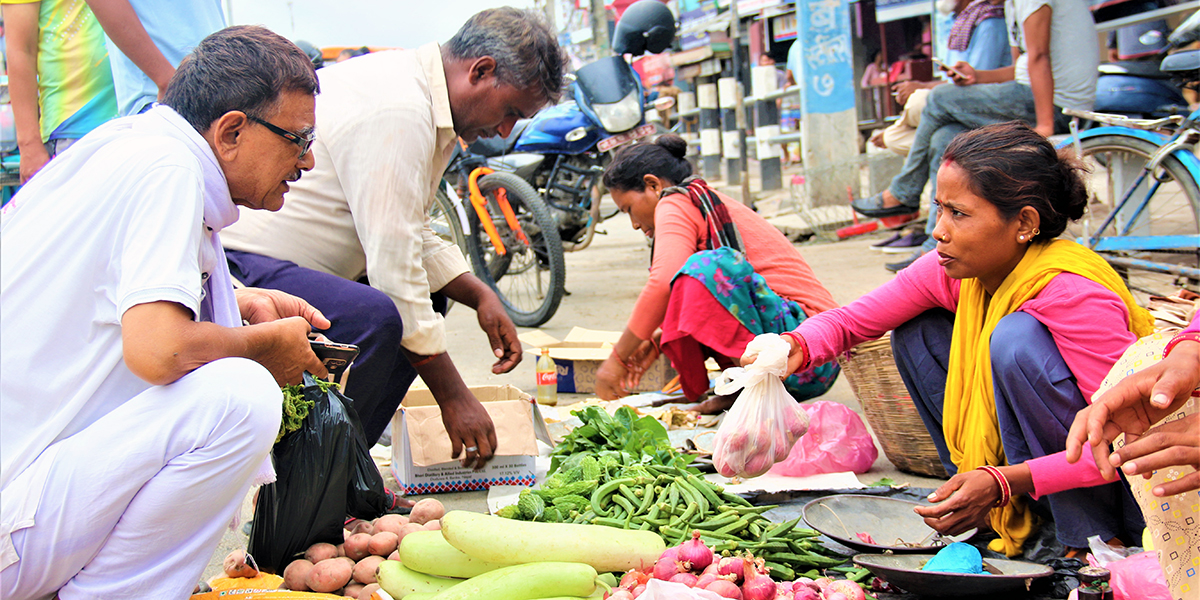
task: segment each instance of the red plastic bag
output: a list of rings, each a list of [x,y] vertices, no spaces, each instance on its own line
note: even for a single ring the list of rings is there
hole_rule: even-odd
[[[808,415],[810,424],[808,432],[792,448],[788,457],[770,470],[771,474],[787,476],[807,476],[826,473],[845,472],[863,473],[868,471],[878,457],[878,451],[871,436],[859,415],[846,406],[839,403],[827,401],[816,401],[801,405]]]
[[[727,477],[754,477],[766,473],[775,463],[788,457],[791,448],[808,428],[808,416],[787,391],[781,379],[786,375],[789,344],[776,334],[761,334],[747,345],[746,354],[758,354],[753,363],[744,368],[726,369],[719,378],[714,390],[719,394],[726,395],[742,389],[734,404],[722,420],[714,442],[713,462],[720,474]]]

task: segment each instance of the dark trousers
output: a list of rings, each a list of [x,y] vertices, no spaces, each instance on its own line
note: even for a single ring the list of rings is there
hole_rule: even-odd
[[[232,275],[247,286],[279,290],[302,298],[322,312],[333,323],[330,329],[322,333],[335,342],[357,345],[360,351],[350,370],[345,393],[354,403],[369,443],[375,443],[386,428],[417,374],[401,350],[403,324],[393,300],[382,292],[365,284],[299,266],[292,262],[227,249],[226,253]],[[434,309],[445,315],[448,305],[441,294],[433,294]]]
[[[1065,438],[1077,412],[1088,405],[1047,328],[1035,318],[1021,311],[1003,317],[993,332],[990,347],[995,401],[1003,449],[1011,465],[1065,450]],[[956,473],[943,432],[943,402],[954,317],[949,311],[935,308],[894,329],[892,343],[897,366],[903,380],[949,474]],[[1109,484],[1064,491],[1042,497],[1053,515],[1059,542],[1069,547],[1087,547],[1087,538],[1096,534],[1106,541],[1114,537],[1137,540],[1145,522],[1124,480]]]

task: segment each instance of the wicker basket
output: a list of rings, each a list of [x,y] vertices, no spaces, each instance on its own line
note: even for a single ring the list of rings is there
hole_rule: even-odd
[[[874,431],[888,459],[898,470],[932,477],[947,478],[948,474],[941,463],[931,438],[913,403],[896,367],[888,333],[882,339],[862,343],[849,351],[849,358],[841,357],[839,363],[862,407],[868,422]]]

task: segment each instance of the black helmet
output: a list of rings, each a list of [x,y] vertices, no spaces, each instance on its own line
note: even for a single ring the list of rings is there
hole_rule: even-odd
[[[670,10],[660,0],[639,0],[627,8],[616,25],[612,47],[614,53],[618,55],[627,54],[640,55],[644,53],[660,53],[669,48],[675,36],[676,28],[674,17]]]
[[[308,56],[314,67],[314,69],[320,69],[324,64],[323,56],[321,51],[311,43],[304,40],[297,40],[294,44],[298,47]]]

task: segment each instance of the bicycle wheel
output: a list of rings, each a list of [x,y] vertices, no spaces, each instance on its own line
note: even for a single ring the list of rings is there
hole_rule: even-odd
[[[439,237],[459,247],[465,257],[468,253],[467,239],[463,232],[460,215],[456,205],[457,197],[451,200],[446,191],[446,185],[444,181],[435,194],[435,201],[430,210],[429,217],[430,226]]]
[[[496,292],[516,326],[535,327],[544,324],[555,314],[565,290],[565,266],[562,243],[554,220],[541,198],[523,179],[507,173],[494,173],[478,179],[479,190],[488,200],[489,214],[507,252],[503,255],[498,254],[474,211],[469,215],[470,231],[468,246],[475,274]],[[527,241],[523,241],[509,226],[497,203],[496,192],[503,189]]]
[[[1113,263],[1133,292],[1148,295],[1169,294],[1181,287],[1194,287],[1200,282],[1182,275],[1155,271],[1151,266],[1130,261],[1145,261],[1168,267],[1200,268],[1200,249],[1194,244],[1184,248],[1153,248],[1153,244],[1130,239],[1124,241],[1137,242],[1138,249],[1119,249],[1121,240],[1112,238],[1151,236],[1200,236],[1200,188],[1176,157],[1168,157],[1151,177],[1144,178],[1106,227],[1106,221],[1137,181],[1150,157],[1159,146],[1136,137],[1117,135],[1101,135],[1081,140],[1083,162],[1092,170],[1087,179],[1091,201],[1084,218],[1068,227],[1066,235],[1073,239],[1097,239],[1096,249]],[[1138,207],[1144,200],[1146,205],[1138,213]]]

